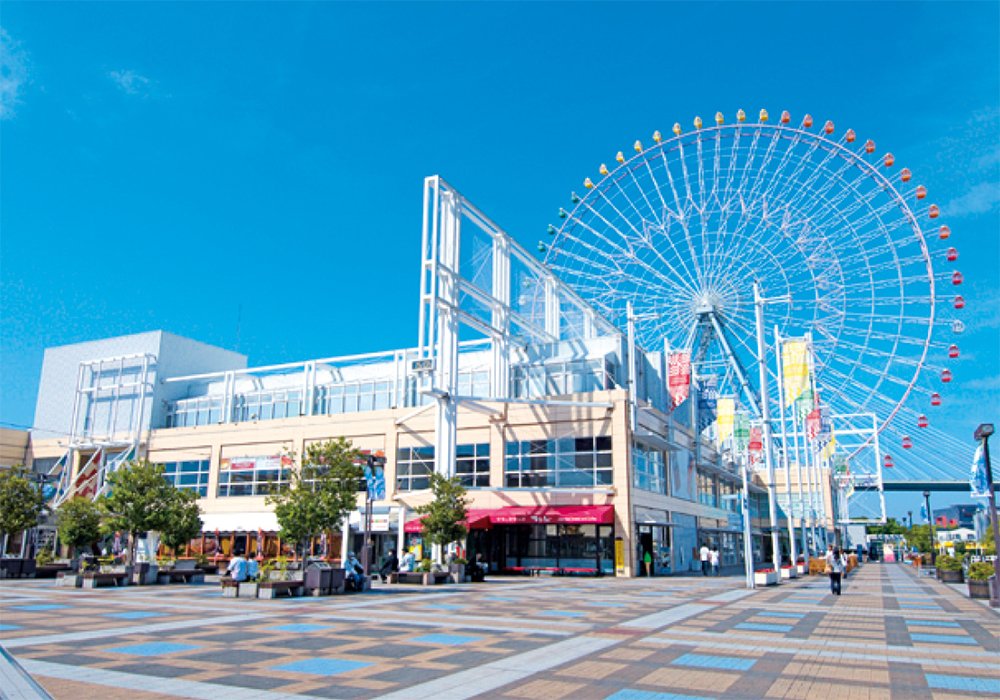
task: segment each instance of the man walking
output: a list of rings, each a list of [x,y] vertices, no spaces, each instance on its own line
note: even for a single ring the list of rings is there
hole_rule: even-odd
[[[707,543],[703,543],[700,549],[699,553],[703,576],[709,576],[710,560],[710,550]]]

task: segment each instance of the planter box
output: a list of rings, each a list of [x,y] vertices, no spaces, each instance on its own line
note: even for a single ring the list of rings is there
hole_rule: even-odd
[[[940,570],[939,568],[938,573],[939,580],[945,583],[963,583],[965,580],[963,571],[959,570],[958,571]]]
[[[797,578],[798,572],[797,567],[781,567],[781,579],[792,579]]]
[[[56,580],[56,586],[64,587],[82,588],[83,579],[82,575],[70,573],[58,573]]]
[[[258,588],[259,584],[256,582],[245,582],[238,582],[238,593],[237,597],[246,598],[254,598],[258,597]]]
[[[465,576],[466,565],[462,564],[451,564],[449,567],[449,573],[453,582],[456,583],[461,583],[465,582]]]
[[[989,599],[990,595],[990,580],[977,580],[979,581],[968,580],[968,587],[970,598],[979,599]]]
[[[808,575],[808,566],[804,563],[799,563],[796,568],[798,575],[803,576]]]
[[[754,583],[758,586],[764,586],[777,585],[779,581],[779,574],[776,572],[754,572]]]

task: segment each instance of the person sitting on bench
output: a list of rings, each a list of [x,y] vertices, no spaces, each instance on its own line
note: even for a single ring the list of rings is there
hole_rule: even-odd
[[[388,579],[389,574],[397,572],[399,568],[399,560],[396,556],[394,550],[390,550],[384,559],[379,572],[381,580],[384,584]]]
[[[247,561],[239,551],[228,564],[227,571],[234,582],[242,582],[247,580]]]
[[[364,570],[355,553],[348,553],[348,557],[344,567],[346,572],[346,577],[354,590],[361,590],[364,577]]]
[[[406,551],[403,556],[399,566],[399,573],[409,573],[414,571],[415,565],[415,556],[411,551]]]

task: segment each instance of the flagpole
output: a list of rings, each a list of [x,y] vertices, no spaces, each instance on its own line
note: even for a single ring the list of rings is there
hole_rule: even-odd
[[[761,408],[763,449],[768,478],[769,510],[774,570],[780,582],[781,553],[780,548],[780,534],[778,530],[775,479],[772,449],[772,433],[770,421],[770,403],[768,387],[765,332],[764,327],[764,311],[765,299],[761,296],[759,284],[755,282],[753,286],[755,303],[758,362],[760,382],[760,400]]]
[[[815,548],[810,549],[807,531],[807,507],[807,494],[809,497],[809,503],[811,503],[811,495],[808,484],[805,490],[803,484],[803,479],[808,478],[808,474],[803,471],[803,456],[799,442],[799,423],[797,406],[793,404],[791,412],[794,444],[796,460],[797,483],[799,500],[800,524],[802,532],[803,552],[809,554],[814,554]],[[815,538],[812,543],[815,545]]]
[[[797,550],[792,499],[791,472],[788,454],[788,443],[786,431],[785,412],[785,397],[783,376],[784,372],[781,336],[776,325],[774,331],[779,404],[780,425],[782,448],[782,459],[788,508],[786,516],[788,523],[790,560],[792,567],[797,567]]]
[[[814,477],[816,488],[815,495],[817,516],[823,520],[818,530],[822,535],[822,550],[825,550],[828,543],[827,520],[825,501],[825,492],[823,488],[821,460],[818,451],[814,451],[813,460]],[[809,377],[812,387],[815,410],[819,410],[820,399],[817,393],[812,337],[812,333],[807,333],[806,337],[808,350],[807,359],[809,370]],[[808,442],[808,434],[806,437]]]

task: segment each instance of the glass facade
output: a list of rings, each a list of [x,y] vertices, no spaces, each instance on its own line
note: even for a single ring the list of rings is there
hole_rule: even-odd
[[[187,488],[193,490],[201,497],[206,497],[208,493],[208,487],[210,467],[210,463],[208,459],[193,461],[169,462],[161,464],[164,470],[164,478],[177,488]]]
[[[595,573],[614,574],[614,540],[611,526],[587,524],[540,524],[497,527],[502,555],[501,568],[514,571],[522,569],[549,569]]]
[[[514,396],[522,398],[572,394],[598,391],[614,387],[613,366],[603,358],[594,360],[577,360],[539,364],[514,366],[511,371]]]
[[[220,467],[218,491],[218,497],[243,496],[258,496],[271,494],[287,488],[291,473],[291,460],[278,457],[269,457],[265,458],[240,458],[233,460],[225,459]]]
[[[397,453],[396,470],[398,491],[409,491],[427,489],[430,485],[429,475],[434,471],[434,446],[418,446],[400,448]]]
[[[488,443],[459,445],[456,450],[456,473],[462,485],[467,488],[489,487],[490,452]]]
[[[637,444],[633,444],[632,456],[633,464],[633,486],[639,489],[665,495],[667,491],[667,485],[665,463],[663,452]]]
[[[520,441],[514,441],[506,443],[505,474],[505,486],[509,488],[544,487],[550,486],[567,487],[589,487],[610,485],[612,481],[612,437],[566,437],[557,439]]]

